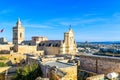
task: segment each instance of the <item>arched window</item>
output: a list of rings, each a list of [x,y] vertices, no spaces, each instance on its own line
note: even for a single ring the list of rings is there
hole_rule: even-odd
[[[31,45],[31,43],[27,44],[30,45]]]
[[[51,46],[52,44],[50,42],[48,46]]]
[[[16,58],[13,59],[16,60]]]
[[[41,44],[38,45],[41,46]]]
[[[22,33],[20,33],[20,39],[22,37]]]

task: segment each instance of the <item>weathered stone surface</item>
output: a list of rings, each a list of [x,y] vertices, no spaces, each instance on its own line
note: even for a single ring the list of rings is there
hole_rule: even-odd
[[[60,69],[68,74],[63,78],[61,79],[64,80],[77,80],[77,67],[75,66],[71,67],[63,68]]]
[[[79,58],[80,56],[81,68],[82,69],[83,69],[94,72],[99,73],[106,74],[111,72],[115,72],[120,73],[120,59],[118,58],[104,57],[91,56],[87,55],[80,55]]]
[[[104,78],[104,74],[99,75],[90,77],[89,77],[85,80],[103,80]]]

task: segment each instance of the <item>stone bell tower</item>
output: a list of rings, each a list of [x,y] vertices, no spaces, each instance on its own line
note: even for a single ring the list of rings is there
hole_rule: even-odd
[[[72,29],[70,28],[69,27],[69,31],[64,33],[64,41],[66,45],[73,45],[74,43],[74,33]]]
[[[74,39],[74,33],[72,29],[71,30],[71,25],[69,29],[67,33],[66,31],[64,34],[64,41],[65,53],[70,54],[76,54],[76,43]]]
[[[20,18],[19,17],[15,27],[13,27],[13,44],[17,45],[21,44],[22,41],[24,41],[24,28],[21,24]]]

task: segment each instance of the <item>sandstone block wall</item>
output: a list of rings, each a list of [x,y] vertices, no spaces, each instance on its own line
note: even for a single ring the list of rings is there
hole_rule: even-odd
[[[99,75],[90,77],[89,77],[85,80],[104,80],[104,74]]]
[[[60,49],[59,47],[38,47],[38,50],[44,50],[45,52],[45,54],[49,55],[53,55],[61,53],[60,52],[59,53]]]
[[[12,45],[0,45],[0,51],[3,50],[8,50],[9,51],[11,46],[12,47],[14,46]]]
[[[112,72],[115,72],[120,73],[120,59],[118,58],[105,57],[101,57],[88,55],[81,55],[79,56],[80,58],[80,63],[81,67],[79,68],[83,69],[94,72],[98,73],[105,74]]]
[[[61,68],[59,69],[62,70],[62,71],[67,73],[66,76],[63,77],[62,80],[77,80],[77,66],[69,66],[71,67]]]
[[[16,49],[18,53],[25,54],[25,53],[29,53],[39,55],[44,55],[44,51],[42,50],[37,50],[37,46],[32,46],[22,45],[18,45],[20,46],[15,46]]]
[[[0,57],[4,57],[8,59],[6,60],[0,60],[0,62],[5,62],[6,63],[10,61],[13,63],[11,64],[19,63],[23,60],[26,60],[26,55],[19,54],[15,53],[10,53],[12,54],[0,54]]]

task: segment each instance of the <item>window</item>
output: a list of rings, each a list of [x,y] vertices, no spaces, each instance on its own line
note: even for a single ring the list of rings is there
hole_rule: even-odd
[[[16,58],[13,59],[16,60]]]
[[[46,44],[44,43],[41,45],[44,46]]]
[[[41,46],[41,44],[38,45]]]
[[[22,33],[20,33],[20,39],[22,37]]]
[[[47,46],[51,46],[52,44],[51,43]]]
[[[56,47],[58,47],[58,44],[56,44]]]
[[[31,43],[28,44],[31,45]]]
[[[33,40],[36,41],[36,39]]]

